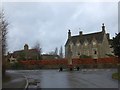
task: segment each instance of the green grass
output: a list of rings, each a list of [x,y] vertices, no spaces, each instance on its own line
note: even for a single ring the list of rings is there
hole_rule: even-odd
[[[114,79],[120,80],[120,73],[113,73],[112,76],[113,80]]]

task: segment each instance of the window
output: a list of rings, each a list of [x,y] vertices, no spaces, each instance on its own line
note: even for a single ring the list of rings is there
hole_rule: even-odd
[[[96,45],[96,42],[93,42],[93,45]]]
[[[89,45],[88,44],[88,42],[85,42],[85,46]]]
[[[94,54],[97,54],[97,52],[98,51],[94,50]]]
[[[96,55],[97,53],[97,48],[93,48],[93,54]]]
[[[78,55],[80,55],[80,52],[78,52]]]
[[[80,44],[78,42],[77,44],[78,48]]]

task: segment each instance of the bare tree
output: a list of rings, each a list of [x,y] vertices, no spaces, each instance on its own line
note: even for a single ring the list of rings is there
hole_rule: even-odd
[[[56,46],[54,54],[57,55],[58,55],[58,48]]]
[[[36,49],[39,55],[37,56],[39,56],[38,59],[43,59],[41,57],[42,49],[40,43],[37,41],[33,47],[33,49]]]
[[[63,49],[61,45],[59,52],[60,59],[61,58],[63,58]]]
[[[7,29],[8,30],[7,26],[8,28],[8,23],[5,18],[4,16],[4,12],[2,10],[0,13],[0,44],[2,48],[1,51],[2,49],[2,73],[4,76],[5,72],[5,55],[7,48],[7,41],[6,43],[7,37],[7,31],[8,33]]]
[[[48,53],[50,55],[58,55],[58,48],[56,46],[55,50]]]
[[[2,53],[5,54],[7,49],[7,43],[6,42],[7,36],[8,30],[7,32],[8,28],[7,30],[8,24],[4,17],[4,13],[2,11],[0,14],[0,26],[2,37],[1,35],[2,39],[2,43],[1,41],[2,45]]]

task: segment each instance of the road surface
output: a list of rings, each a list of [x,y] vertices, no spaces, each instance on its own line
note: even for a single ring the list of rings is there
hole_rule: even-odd
[[[40,88],[118,88],[118,81],[113,79],[112,78],[112,74],[113,72],[117,72],[117,70],[115,69],[97,69],[93,70],[91,69],[87,69],[89,70],[77,71],[64,71],[60,72],[57,70],[18,70],[14,71],[16,70],[12,70],[8,72],[13,72],[21,74],[28,78],[29,84],[30,82],[29,88],[31,87],[35,88],[39,87]]]

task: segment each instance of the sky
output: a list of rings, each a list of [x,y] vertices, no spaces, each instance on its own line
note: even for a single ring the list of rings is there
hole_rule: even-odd
[[[102,23],[105,23],[107,33],[110,33],[110,38],[114,37],[116,35],[114,34],[118,32],[118,3],[116,2],[4,2],[2,6],[4,10],[5,14],[5,17],[9,23],[8,32],[8,41],[7,39],[8,45],[8,51],[11,52],[23,49],[24,45],[24,44],[28,44],[31,49],[35,44],[38,41],[41,45],[43,54],[44,53],[48,53],[55,50],[56,46],[59,50],[62,45],[63,49],[64,49],[65,42],[66,44],[68,29],[70,29],[73,37],[73,35],[78,35],[79,31],[83,31],[83,34],[98,32],[102,31],[101,30]]]

